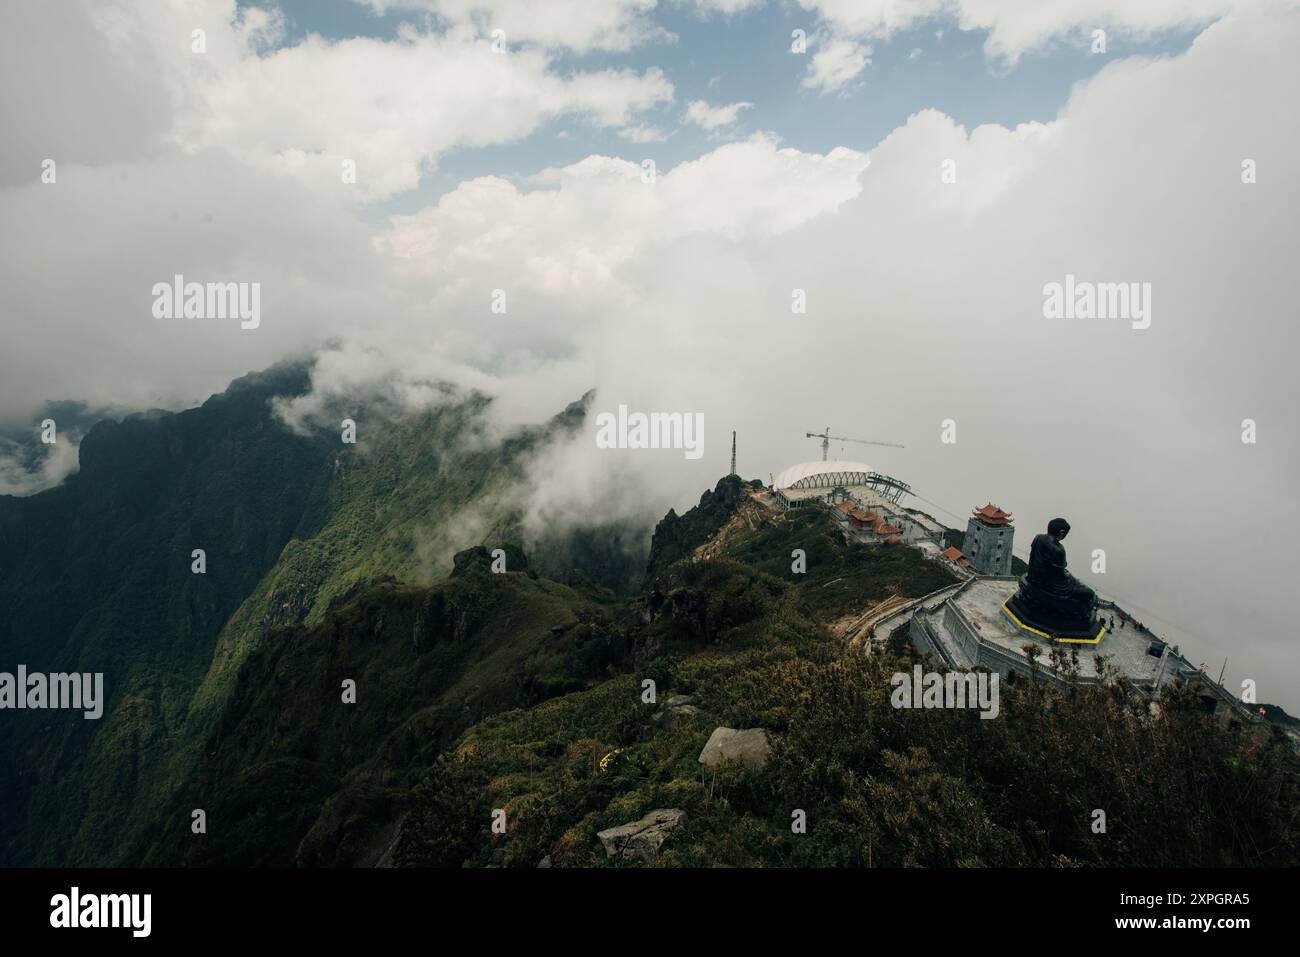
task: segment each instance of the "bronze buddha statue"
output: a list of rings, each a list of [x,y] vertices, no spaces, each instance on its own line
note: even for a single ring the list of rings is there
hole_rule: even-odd
[[[1101,628],[1095,621],[1096,595],[1093,589],[1079,581],[1067,570],[1065,549],[1061,543],[1071,528],[1063,518],[1055,518],[1050,522],[1046,533],[1037,535],[1032,541],[1028,572],[1020,578],[1018,591],[1005,605],[1020,624],[1059,640],[1093,640],[1099,637]]]

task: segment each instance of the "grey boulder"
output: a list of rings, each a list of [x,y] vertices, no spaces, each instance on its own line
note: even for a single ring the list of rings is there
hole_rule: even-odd
[[[598,832],[597,836],[609,857],[631,857],[650,862],[657,857],[659,850],[673,830],[685,823],[687,816],[685,811],[680,809],[656,809],[649,812],[640,820]]]
[[[707,766],[715,766],[727,761],[737,761],[754,770],[761,770],[769,759],[771,751],[766,732],[762,728],[736,729],[717,727],[699,755],[699,761]]]

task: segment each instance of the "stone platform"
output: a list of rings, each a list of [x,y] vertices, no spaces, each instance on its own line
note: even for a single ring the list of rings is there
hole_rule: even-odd
[[[1001,605],[1003,613],[1019,631],[1031,636],[1041,638],[1059,644],[1089,644],[1094,645],[1100,642],[1106,633],[1105,627],[1099,622],[1093,621],[1094,628],[1086,632],[1081,629],[1073,632],[1053,632],[1022,618],[1023,613],[1015,608],[1015,594]]]
[[[922,652],[933,654],[950,667],[984,667],[1006,678],[1013,672],[1029,672],[1025,648],[1033,648],[1035,662],[1046,677],[1055,678],[1049,670],[1053,648],[1063,647],[1048,635],[1019,626],[1004,608],[1019,587],[1016,577],[979,577],[969,580],[937,607],[919,609],[910,622],[909,633],[913,644]],[[1097,638],[1065,646],[1078,656],[1078,681],[1098,682],[1102,656],[1136,685],[1154,692],[1193,668],[1167,644],[1150,633],[1131,626],[1113,631],[1100,627]]]

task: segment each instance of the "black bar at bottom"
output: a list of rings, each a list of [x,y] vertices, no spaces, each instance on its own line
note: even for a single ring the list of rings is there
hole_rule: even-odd
[[[449,946],[452,936],[487,934],[494,945],[514,937],[536,946],[547,940],[594,940],[631,932],[649,945],[668,946],[689,928],[694,937],[735,943],[749,937],[770,947],[772,931],[810,932],[815,940],[844,929],[872,940],[899,930],[941,947],[945,940],[986,941],[1118,938],[1182,941],[1195,934],[1229,946],[1258,931],[1293,935],[1296,923],[1294,870],[917,870],[803,871],[622,869],[610,870],[359,871],[103,870],[0,870],[0,921],[7,941],[34,937],[75,939],[82,946],[196,943],[206,945],[276,942],[338,944],[350,940],[373,943],[399,933],[425,937],[432,946]],[[118,923],[117,927],[71,927],[85,922]],[[144,904],[148,894],[147,937]]]

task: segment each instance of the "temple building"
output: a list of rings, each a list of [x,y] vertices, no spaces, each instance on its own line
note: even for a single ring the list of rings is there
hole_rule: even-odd
[[[851,530],[858,533],[858,540],[882,542],[893,544],[903,542],[902,529],[891,524],[887,519],[873,511],[865,510],[850,500],[836,504],[834,508]]]
[[[1012,565],[1012,545],[1014,533],[1011,514],[990,503],[973,511],[968,523],[962,551],[973,567],[983,575],[1010,576]]]
[[[834,508],[844,516],[851,528],[858,530],[865,530],[872,527],[879,516],[872,512],[864,510],[851,500],[839,503]]]
[[[940,553],[941,557],[960,569],[970,574],[970,563],[960,551],[954,547],[949,547]]]

